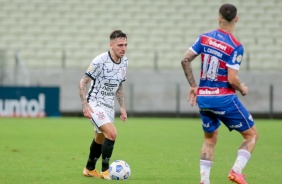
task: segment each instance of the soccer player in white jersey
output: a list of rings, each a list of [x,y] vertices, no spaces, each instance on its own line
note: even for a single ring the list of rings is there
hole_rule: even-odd
[[[127,115],[124,102],[124,93],[122,84],[126,79],[126,72],[128,64],[128,60],[125,55],[127,48],[127,35],[120,30],[115,30],[110,35],[110,51],[102,53],[93,59],[85,74],[81,79],[79,83],[79,93],[82,105],[84,116],[90,120],[94,126],[94,138],[91,144],[89,156],[86,166],[83,171],[83,175],[110,180],[109,171],[109,163],[113,150],[117,134],[117,131],[114,125],[114,116],[115,118],[114,104],[115,96],[119,103],[121,112],[120,119],[125,122],[127,119]],[[102,154],[102,168],[100,174],[95,168],[97,160],[99,159]],[[91,86],[87,94],[87,84],[91,82]]]

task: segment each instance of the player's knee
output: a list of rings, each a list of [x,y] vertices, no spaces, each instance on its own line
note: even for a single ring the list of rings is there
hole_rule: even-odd
[[[216,143],[216,141],[212,139],[206,139],[205,141],[205,145],[207,145],[209,147],[215,147]]]
[[[252,134],[245,139],[250,143],[255,145],[258,139],[258,137],[257,133],[254,133]]]
[[[255,131],[253,137],[256,142],[257,142],[259,136],[257,131]]]
[[[116,140],[117,134],[117,132],[115,131],[111,131],[107,133],[106,138],[112,140]]]
[[[251,139],[255,141],[255,143],[258,139],[258,133],[256,128],[254,127],[251,128],[252,132],[251,130],[251,136],[250,134]]]
[[[242,134],[245,140],[246,140],[252,143],[256,143],[258,139],[258,133],[256,129],[252,127],[253,128],[246,130],[248,131],[243,132]]]
[[[217,142],[217,137],[213,137],[215,136],[211,137],[205,137],[205,144],[211,147],[215,147],[215,146]]]

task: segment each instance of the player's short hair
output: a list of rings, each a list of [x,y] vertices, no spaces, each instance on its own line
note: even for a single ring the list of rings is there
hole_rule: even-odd
[[[117,38],[123,38],[127,39],[127,34],[124,33],[120,30],[114,30],[110,35],[110,40],[113,40]]]
[[[219,9],[219,13],[223,18],[229,22],[230,22],[236,17],[237,13],[237,9],[234,5],[226,3],[227,4],[223,4]]]

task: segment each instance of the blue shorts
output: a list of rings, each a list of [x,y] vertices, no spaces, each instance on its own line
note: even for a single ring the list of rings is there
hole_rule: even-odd
[[[242,132],[250,128],[254,125],[254,121],[252,116],[244,106],[239,100],[237,95],[230,95],[226,96],[218,96],[214,97],[200,96],[197,97],[198,105],[200,109],[200,113],[202,120],[202,124],[204,132],[213,132],[221,125],[220,121],[225,124],[230,131],[235,130],[239,132]]]

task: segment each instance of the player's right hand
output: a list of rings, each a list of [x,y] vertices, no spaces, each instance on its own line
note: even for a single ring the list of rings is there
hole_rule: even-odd
[[[83,113],[84,117],[89,118],[87,119],[91,119],[92,118],[92,114],[94,113],[93,109],[90,107],[88,103],[84,105],[83,106]]]
[[[190,90],[188,100],[189,103],[190,101],[191,106],[197,105],[197,95],[198,87],[197,86],[195,87],[191,87]]]

